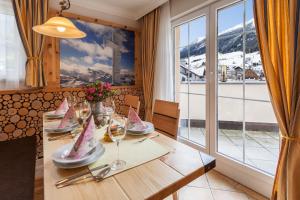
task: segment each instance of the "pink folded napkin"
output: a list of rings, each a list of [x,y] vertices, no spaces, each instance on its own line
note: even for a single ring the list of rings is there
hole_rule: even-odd
[[[66,113],[60,123],[58,127],[59,128],[64,128],[75,123],[76,123],[76,115],[75,110],[73,106],[71,106]]]
[[[142,130],[146,129],[147,127],[140,118],[133,108],[130,107],[129,109],[128,116],[128,120],[129,124],[135,127],[135,129]]]
[[[67,99],[65,97],[64,101],[63,101],[55,112],[55,114],[59,115],[64,114],[68,111],[69,107]]]
[[[87,125],[81,133],[71,150],[68,156],[69,158],[73,158],[77,159],[82,157],[84,156],[92,150],[95,146],[94,134],[95,130],[95,125],[93,116],[91,115],[88,120],[88,124]]]

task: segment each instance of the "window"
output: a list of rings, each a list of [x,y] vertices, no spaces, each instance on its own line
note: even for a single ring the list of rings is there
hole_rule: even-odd
[[[176,99],[180,104],[180,126],[179,135],[184,138],[200,145],[205,148],[206,144],[206,22],[207,18],[205,14],[204,15],[180,25],[175,28],[175,59],[177,76],[176,77]]]
[[[15,89],[21,89],[24,85],[25,71],[26,55],[24,49],[18,30],[13,10],[11,0],[2,0],[0,3],[0,64],[0,90]]]
[[[275,173],[279,149],[279,130],[270,100],[268,90],[263,71],[261,59],[259,51],[253,15],[253,4],[252,0],[246,0],[222,8],[217,11],[217,71],[218,75],[217,90],[217,110],[218,152],[264,171],[270,174]]]

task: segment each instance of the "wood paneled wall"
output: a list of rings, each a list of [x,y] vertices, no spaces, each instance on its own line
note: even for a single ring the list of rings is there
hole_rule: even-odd
[[[75,96],[80,100],[84,100],[84,92],[80,89],[68,89],[42,89],[18,91],[8,91],[0,93],[0,142],[29,136],[36,135],[37,139],[37,158],[41,158],[43,154],[42,142],[43,134],[43,113],[49,111],[55,110],[59,106],[63,99],[71,94]],[[117,108],[116,112],[119,112],[119,110],[124,103],[125,95],[128,94],[139,96],[141,101],[141,107],[140,114],[143,118],[144,108],[143,93],[140,87],[132,86],[125,87],[113,87],[119,90],[119,95],[115,96],[114,99]]]

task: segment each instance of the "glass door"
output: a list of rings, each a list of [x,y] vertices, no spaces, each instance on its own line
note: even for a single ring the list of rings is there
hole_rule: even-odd
[[[180,120],[179,137],[187,141],[195,144],[206,150],[208,142],[206,123],[207,109],[207,75],[206,77],[207,63],[206,59],[207,57],[207,16],[203,13],[202,15],[181,24],[174,28],[175,62],[175,68],[176,76],[175,74],[176,101],[180,103]]]
[[[236,160],[261,170],[271,175],[275,174],[278,153],[279,149],[279,130],[269,97],[268,90],[263,71],[261,59],[259,51],[253,15],[253,4],[252,0],[244,0],[217,9],[217,89],[216,93],[217,101],[217,151],[222,154]]]
[[[217,161],[216,171],[217,170],[245,185],[267,196],[270,194],[277,162],[279,149],[279,130],[270,100],[259,51],[253,14],[253,0],[219,0],[205,7],[172,21],[174,34],[175,84],[176,101],[180,103],[181,114],[179,135],[182,140],[216,157]]]

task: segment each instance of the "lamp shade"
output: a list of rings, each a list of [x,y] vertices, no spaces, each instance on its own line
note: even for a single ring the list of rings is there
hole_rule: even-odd
[[[33,29],[34,31],[39,33],[45,35],[53,37],[64,38],[81,38],[86,37],[86,33],[85,33],[81,31],[68,19],[64,17],[53,17],[44,23],[45,24],[34,26]]]

